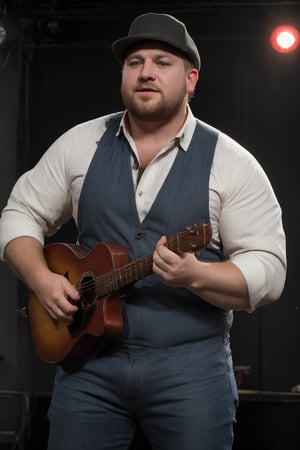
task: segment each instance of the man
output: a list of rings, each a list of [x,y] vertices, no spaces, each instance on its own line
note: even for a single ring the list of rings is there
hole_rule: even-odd
[[[2,256],[33,293],[53,322],[73,324],[79,302],[79,289],[64,276],[49,269],[43,250],[44,237],[52,234],[73,216],[78,228],[78,245],[90,251],[100,242],[120,244],[135,262],[153,251],[153,273],[137,280],[122,303],[123,329],[115,338],[103,337],[101,343],[75,363],[59,362],[49,414],[50,422],[49,450],[127,449],[138,423],[153,450],[228,450],[232,448],[233,426],[238,399],[232,365],[229,337],[233,309],[252,311],[279,298],[284,285],[286,269],[285,238],[281,220],[281,210],[267,177],[255,158],[232,139],[194,117],[188,104],[197,84],[200,67],[200,57],[196,46],[183,23],[169,15],[148,13],[134,19],[127,37],[114,41],[112,51],[122,65],[122,99],[127,110],[81,124],[68,131],[53,144],[34,168],[18,180],[3,211],[0,226]],[[174,251],[166,237],[206,219],[212,228],[212,239],[207,247],[194,251]]]

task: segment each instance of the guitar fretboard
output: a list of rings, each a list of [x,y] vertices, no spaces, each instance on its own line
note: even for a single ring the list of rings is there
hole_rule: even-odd
[[[118,291],[127,286],[143,278],[152,273],[153,257],[153,253],[152,253],[129,263],[108,273],[98,276],[95,281],[95,286],[97,298],[101,298]],[[173,236],[167,240],[167,247],[175,253],[179,254],[190,251],[194,251],[207,245],[211,237],[211,231],[210,226],[206,223],[192,227],[189,227]]]
[[[150,254],[136,261],[127,264],[127,265],[97,277],[96,282],[96,287],[97,297],[100,298],[104,297],[114,292],[118,291],[127,286],[151,274],[152,272],[153,254]]]

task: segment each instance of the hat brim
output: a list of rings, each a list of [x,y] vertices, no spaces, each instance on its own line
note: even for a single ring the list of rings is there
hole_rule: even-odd
[[[165,38],[157,38],[157,34],[156,36],[147,34],[134,35],[136,36],[122,38],[113,42],[112,47],[112,51],[117,60],[123,65],[126,55],[130,49],[132,47],[140,42],[150,41],[154,41],[164,43],[168,45],[182,54],[182,56],[188,60],[197,68],[197,62],[193,61],[192,56],[188,57],[186,49],[184,49],[178,46],[174,46],[174,42]]]

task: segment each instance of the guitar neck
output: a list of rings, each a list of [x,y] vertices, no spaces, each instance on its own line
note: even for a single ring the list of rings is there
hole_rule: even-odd
[[[97,298],[101,298],[121,290],[123,288],[149,275],[153,272],[152,268],[153,262],[153,252],[112,271],[99,276],[95,281],[96,292]],[[180,254],[184,252],[191,252],[204,247],[208,244],[211,238],[211,229],[209,223],[202,223],[201,225],[197,225],[192,227],[188,227],[175,235],[167,239],[167,247],[176,254]]]
[[[96,280],[96,284],[97,298],[101,298],[118,291],[127,286],[143,278],[152,273],[153,253],[151,253],[135,261],[129,263],[121,267],[100,276]]]

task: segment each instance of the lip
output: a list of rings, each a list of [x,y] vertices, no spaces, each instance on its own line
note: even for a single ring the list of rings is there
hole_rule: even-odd
[[[137,90],[139,91],[135,91],[139,94],[149,95],[151,94],[155,94],[159,91],[149,90]]]
[[[136,92],[137,96],[141,98],[148,99],[152,98],[157,95],[159,91],[155,90],[156,89],[146,88],[140,88],[142,89],[137,89]]]
[[[141,86],[143,87],[138,87],[136,90],[136,92],[143,93],[149,93],[147,92],[153,93],[157,93],[158,91],[158,90],[150,86]]]
[[[145,91],[147,90],[143,90],[141,91],[137,91],[136,94],[136,98],[140,100],[141,101],[155,101],[157,98],[158,92],[156,91],[151,90]]]

